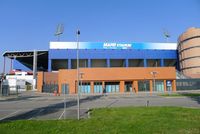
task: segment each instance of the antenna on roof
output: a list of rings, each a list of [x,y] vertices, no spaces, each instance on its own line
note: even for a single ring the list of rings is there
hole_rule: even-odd
[[[163,34],[166,40],[166,42],[169,42],[169,38],[171,37],[170,33],[166,30],[164,28],[163,33]]]
[[[60,39],[60,35],[63,34],[64,30],[64,25],[62,24],[58,24],[56,30],[56,31],[54,35],[58,37],[58,42]]]

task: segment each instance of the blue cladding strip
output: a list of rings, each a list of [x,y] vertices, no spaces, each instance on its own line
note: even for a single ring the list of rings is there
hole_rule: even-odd
[[[106,49],[90,50],[84,49],[79,51],[79,57],[82,59],[177,59],[177,51],[175,50],[136,50],[132,49],[128,50],[118,50]],[[50,49],[49,52],[49,59],[76,59],[76,50],[72,49],[65,49],[67,50],[61,49],[63,50],[57,49],[59,50],[54,49]]]

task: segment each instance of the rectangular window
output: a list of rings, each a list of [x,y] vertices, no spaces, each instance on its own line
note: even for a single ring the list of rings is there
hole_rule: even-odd
[[[149,92],[150,90],[150,84],[149,80],[142,80],[138,81],[138,91],[141,92],[141,91],[144,92]]]
[[[105,85],[106,93],[112,93],[119,92],[120,89],[119,82],[105,82]]]
[[[103,93],[102,82],[94,82],[94,93]]]
[[[90,84],[90,82],[85,82],[81,83],[80,81],[79,87],[79,91],[84,94],[86,94],[91,93]]]
[[[132,83],[134,82],[130,81],[129,82],[125,82],[125,92],[132,92],[133,91],[132,87]]]
[[[110,59],[110,67],[125,67],[125,60],[123,59]]]
[[[131,59],[127,60],[129,61],[129,67],[144,67],[144,60],[142,59]]]
[[[152,88],[155,89],[152,91],[160,92],[164,92],[164,81],[158,80],[156,80],[155,85],[156,83],[155,88],[156,89]]]
[[[79,67],[82,68],[87,68],[88,66],[88,60],[86,59],[79,59]],[[76,59],[72,59],[71,62],[71,67],[72,69],[76,69],[77,67],[77,60]]]
[[[60,69],[67,69],[68,67],[68,60],[66,59],[52,59],[51,65],[52,67],[52,71],[58,71]]]

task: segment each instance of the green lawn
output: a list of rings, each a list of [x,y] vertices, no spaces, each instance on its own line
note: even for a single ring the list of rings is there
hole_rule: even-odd
[[[195,109],[175,107],[127,107],[123,108],[114,108],[96,109],[92,111],[91,119],[83,119],[79,121],[75,120],[64,120],[38,121],[34,120],[6,122],[4,123],[0,123],[0,133],[3,134],[5,133],[10,134],[16,133],[17,134],[29,133],[38,134],[38,133],[45,134],[63,134],[70,133],[75,134],[73,133],[88,134],[104,134],[102,133],[111,134],[119,134],[117,133],[126,134],[149,134],[153,133],[158,134],[200,134],[200,109]]]
[[[182,96],[191,97],[196,97],[200,96],[200,93],[173,93],[169,94],[160,94],[160,96],[169,97],[184,97]]]

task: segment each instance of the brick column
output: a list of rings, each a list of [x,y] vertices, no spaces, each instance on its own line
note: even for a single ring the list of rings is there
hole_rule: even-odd
[[[90,85],[91,93],[94,93],[94,82],[92,81],[91,80]]]
[[[164,92],[166,92],[167,91],[166,80],[164,80]]]
[[[132,92],[136,92],[134,90],[134,81],[132,81]]]
[[[138,81],[133,81],[133,92],[135,88],[135,92],[138,93]]]
[[[38,92],[42,92],[42,88],[44,80],[44,72],[38,72],[37,79],[37,90]]]
[[[102,81],[102,88],[105,88],[105,81]]]
[[[124,91],[124,86],[125,88],[124,84],[125,82],[124,81],[120,81],[120,93],[123,93]]]
[[[152,95],[153,87],[153,83],[151,79],[150,81],[150,92]]]
[[[102,81],[102,94],[104,92],[105,86],[105,81]]]
[[[175,92],[176,92],[176,80],[173,80],[172,83],[172,91]]]

